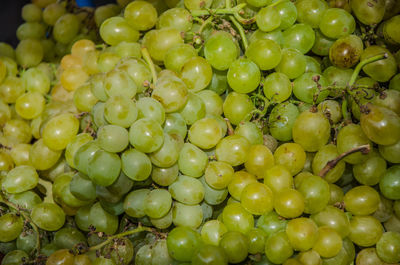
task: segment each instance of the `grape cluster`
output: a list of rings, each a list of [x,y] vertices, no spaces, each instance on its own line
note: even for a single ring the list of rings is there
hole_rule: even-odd
[[[7,44],[0,43],[0,253],[4,254],[0,265],[24,264],[69,265],[127,265],[212,264],[355,265],[400,264],[400,2],[379,0],[236,0],[123,0],[94,9],[78,8],[72,1],[34,0],[22,8],[22,17],[26,22],[19,27],[16,34],[20,42],[15,50]]]

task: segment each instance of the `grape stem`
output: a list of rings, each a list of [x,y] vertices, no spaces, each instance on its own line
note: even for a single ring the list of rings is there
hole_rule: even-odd
[[[228,118],[224,118],[225,121],[227,125],[227,131],[228,135],[232,135],[234,134],[234,130],[231,123]]]
[[[16,210],[18,214],[20,214],[25,220],[29,222],[36,234],[36,244],[34,249],[33,249],[31,254],[33,254],[35,250],[39,255],[41,246],[40,243],[40,235],[38,227],[34,224],[30,217],[26,212],[28,212],[28,210],[21,207],[11,202],[6,198],[5,199],[3,195],[1,202],[8,206],[10,208],[12,208]]]
[[[344,120],[348,120],[349,118],[349,113],[347,107],[348,109],[348,102],[346,98],[343,98],[342,103],[342,107],[341,105],[343,118]]]
[[[141,50],[142,55],[144,59],[150,68],[152,76],[153,82],[154,85],[157,81],[157,75],[155,67],[150,55],[147,49],[148,48],[143,47]]]
[[[235,14],[240,17],[240,11],[248,4],[244,3],[242,3],[234,7],[221,8],[204,10],[195,10],[191,11],[191,15],[194,17],[204,16],[211,15],[235,15]],[[230,1],[226,1],[226,4],[229,5],[230,3]],[[245,18],[241,18],[241,19],[246,20]]]
[[[230,19],[237,29],[241,38],[241,39],[243,43],[244,50],[246,51],[248,47],[248,42],[245,33],[244,28],[242,26],[235,17],[236,16],[229,16]]]
[[[359,74],[359,73],[364,66],[370,63],[376,62],[376,61],[387,58],[389,56],[385,53],[383,54],[377,55],[366,59],[362,61],[358,64],[353,72],[349,82],[348,85],[348,87],[352,87],[354,84]]]
[[[363,154],[368,154],[371,150],[371,146],[368,144],[364,145],[362,145],[354,148],[339,155],[339,156],[332,160],[328,161],[324,168],[319,172],[319,176],[321,177],[325,177],[327,173],[331,170],[345,157],[356,152],[360,152]]]
[[[120,238],[127,236],[144,231],[152,232],[153,231],[151,228],[142,226],[139,226],[135,229],[131,230],[120,233],[112,236],[108,237],[108,239],[101,243],[97,245],[93,246],[88,249],[88,251],[94,251],[99,250],[103,247],[110,243],[115,239]]]

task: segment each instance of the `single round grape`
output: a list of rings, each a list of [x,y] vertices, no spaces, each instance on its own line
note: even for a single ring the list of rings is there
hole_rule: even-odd
[[[45,170],[49,169],[56,164],[60,157],[62,153],[62,151],[55,151],[47,147],[44,143],[43,139],[40,139],[34,143],[31,148],[29,154],[29,158],[30,162],[35,169],[38,170]],[[87,161],[84,162],[87,163]]]
[[[185,120],[186,124],[191,125],[197,121],[205,117],[206,114],[205,105],[203,101],[200,97],[193,93],[189,93],[188,96],[188,100],[186,104],[182,110],[180,111],[181,117]]]
[[[303,195],[299,191],[290,188],[286,188],[278,192],[274,196],[274,208],[277,213],[281,216],[285,218],[294,218],[298,217],[303,213],[305,205]]]
[[[372,188],[368,186],[357,186],[346,193],[344,197],[344,201],[347,212],[348,211],[355,215],[367,215],[371,214],[377,210],[380,200],[378,192]]]
[[[180,152],[178,161],[179,169],[182,173],[192,177],[200,177],[204,172],[206,166],[208,162],[208,156],[200,149],[194,145],[189,143],[185,143]]]
[[[154,218],[160,218],[167,214],[171,207],[172,202],[171,195],[167,190],[161,189],[154,189],[146,196],[144,204],[144,211],[149,217]]]
[[[186,227],[176,227],[169,232],[167,238],[167,242],[168,252],[172,258],[176,260],[183,261],[191,261],[193,256],[201,244],[201,239],[199,234],[195,231],[190,228]]]
[[[147,48],[152,58],[156,61],[163,62],[170,48],[174,47],[184,42],[182,38],[179,30],[172,28],[162,28],[160,29],[154,30],[147,32],[143,38],[142,46]]]
[[[154,123],[151,119],[146,118],[142,118],[134,123],[130,128],[129,133],[129,141],[134,147],[140,151],[147,153],[153,152],[157,150],[157,149],[161,147],[164,141],[164,135],[161,127],[158,123]]]
[[[95,184],[103,186],[108,186],[112,184],[118,177],[120,173],[121,167],[121,160],[117,154],[108,152],[103,150],[97,150],[88,162],[88,176]]]
[[[248,212],[242,207],[240,203],[233,203],[228,205],[223,209],[222,216],[222,220],[229,232],[230,231],[235,231],[240,232],[244,234],[247,234],[254,226],[254,220],[253,215]]]
[[[233,125],[237,125],[247,117],[254,109],[254,105],[252,101],[250,99],[248,95],[235,92],[232,92],[227,95],[223,104],[223,106],[224,115]]]
[[[268,6],[260,9],[256,16],[256,22],[259,29],[266,32],[272,31],[276,29],[280,26],[281,22],[281,17],[276,7],[277,6]]]
[[[65,149],[69,142],[71,142],[73,138],[77,135],[79,128],[79,120],[72,114],[61,114],[54,117],[47,122],[43,130],[42,134],[42,138],[44,142],[47,146],[53,150],[61,150]]]
[[[400,166],[396,165],[394,165],[386,170],[386,171],[379,183],[380,190],[381,192],[386,198],[394,200],[399,200],[400,198],[399,192],[400,188]]]
[[[311,175],[302,180],[297,189],[303,196],[305,200],[305,207],[304,212],[312,214],[320,211],[324,209],[327,205],[329,201],[330,197],[329,184],[325,180],[317,176]]]
[[[265,185],[261,183],[251,183],[242,190],[240,199],[242,207],[251,213],[257,215],[261,215],[272,211],[274,198],[273,194],[270,188]]]
[[[222,129],[217,120],[213,118],[204,118],[195,122],[189,129],[188,138],[191,143],[203,149],[209,149],[217,145],[222,137]]]
[[[16,167],[9,171],[7,175],[2,179],[2,189],[9,193],[18,193],[26,191],[32,189],[36,187],[39,181],[38,174],[35,169],[31,166],[26,165],[22,165]]]
[[[212,79],[212,70],[211,66],[206,59],[199,56],[197,56],[190,59],[183,65],[180,76],[182,80],[187,86],[190,91],[196,92],[202,90],[208,86]]]
[[[400,141],[399,141],[392,145],[379,145],[379,152],[383,158],[389,162],[394,163],[400,163],[400,152],[399,154],[400,146]]]
[[[172,220],[174,225],[177,226],[181,226],[190,227],[195,229],[199,227],[201,225],[203,218],[204,214],[202,208],[199,204],[192,205],[188,205],[177,202],[175,202],[173,207],[172,210]]]
[[[365,60],[376,55],[385,54],[387,58],[370,63],[366,65],[362,68],[365,73],[372,78],[377,81],[381,82],[385,82],[389,81],[391,77],[395,75],[397,71],[396,65],[396,61],[394,57],[390,51],[380,46],[372,45],[366,48],[365,48],[361,55],[360,60],[361,61]]]
[[[30,39],[39,39],[37,40],[43,39],[46,33],[46,26],[43,24],[39,22],[28,22],[20,25],[17,29],[16,33],[17,37],[19,40]]]
[[[44,52],[43,49],[42,45],[39,40],[31,39],[26,39],[21,41],[20,41],[15,51],[16,55],[17,62],[23,67],[25,68],[32,67],[37,65],[42,61]]]
[[[280,103],[286,100],[291,96],[292,92],[292,84],[289,79],[285,74],[277,72],[274,72],[266,77],[262,82],[264,95],[270,100],[274,102]]]
[[[327,226],[323,226],[318,229],[318,237],[313,248],[316,251],[322,256],[320,257],[328,258],[336,256],[340,251],[342,247],[342,239],[338,233],[338,232],[331,228]]]
[[[64,225],[65,219],[65,214],[63,210],[55,203],[50,203],[44,202],[34,206],[32,210],[31,215],[32,220],[38,227],[47,231],[55,231],[60,229]]]
[[[90,224],[95,227],[95,231],[99,232],[103,232],[109,235],[113,234],[117,231],[118,227],[118,217],[111,214],[104,210],[101,205],[99,201],[91,206],[88,219],[89,223]]]
[[[100,27],[103,22],[108,18],[113,17],[119,15],[120,11],[121,11],[121,7],[116,4],[105,4],[107,5],[99,6],[94,10],[94,20],[98,28],[99,27]]]
[[[299,110],[294,104],[287,102],[282,102],[284,103],[277,104],[272,110],[269,117],[269,127],[271,135],[276,139],[282,141],[288,141],[292,139],[292,128],[294,123],[296,119],[299,114]]]
[[[302,146],[296,143],[285,143],[277,148],[274,153],[275,163],[278,165],[282,165],[288,169],[292,175],[294,175],[301,171],[303,169],[306,159],[306,154]]]
[[[190,12],[184,8],[176,7],[167,10],[159,16],[157,23],[157,28],[161,28],[170,27],[175,28],[183,32],[189,31],[192,27],[193,24],[190,16]]]
[[[317,0],[302,0],[295,3],[297,10],[298,15],[297,16],[297,20],[301,23],[303,23],[308,24],[314,28],[318,28],[320,23],[323,12],[329,7],[325,1]]]
[[[333,206],[327,206],[326,208],[319,212],[311,215],[310,218],[320,227],[329,227],[335,230],[342,237],[340,238],[345,238],[350,232],[350,222],[348,217],[344,212],[337,208]]]
[[[265,245],[265,252],[268,259],[272,262],[276,264],[281,264],[284,262],[293,255],[294,252],[291,244],[288,237],[284,231],[280,231],[278,232],[273,234],[267,238]]]
[[[396,232],[385,232],[379,240],[376,245],[376,249],[378,257],[382,259],[384,262],[391,263],[396,263],[400,261],[400,233]]]
[[[195,265],[212,264],[217,264],[226,265],[228,264],[228,260],[227,256],[222,248],[218,246],[208,245],[204,245],[197,251],[192,260],[191,264]]]
[[[220,242],[220,245],[226,254],[228,258],[229,263],[239,263],[244,260],[245,260],[248,254],[248,244],[247,239],[245,235],[239,232],[235,231],[229,231],[223,235]]]
[[[354,216],[350,221],[350,230],[349,239],[353,242],[359,246],[363,247],[367,247],[372,246],[378,242],[381,237],[383,233],[383,228],[380,222],[375,218],[371,216]]]
[[[0,242],[8,242],[13,240],[17,238],[22,231],[23,226],[23,222],[20,216],[15,215],[17,214],[11,213],[6,213],[0,217],[0,231],[1,233],[0,238]]]
[[[386,171],[386,161],[379,155],[374,152],[370,153],[368,159],[365,161],[355,165],[353,165],[353,174],[356,180],[360,183],[364,185],[372,186],[378,184],[381,179]]]
[[[197,53],[193,46],[192,46],[188,44],[179,44],[175,46],[170,48],[165,56],[164,60],[164,64],[166,69],[169,69],[177,73],[180,73],[185,63],[190,59],[197,56]]]
[[[284,41],[283,48],[291,48],[296,49],[299,51],[304,54],[308,52],[313,47],[315,40],[315,34],[311,26],[307,24],[295,24],[283,32],[283,37]]]
[[[319,28],[324,35],[330,38],[336,39],[353,33],[355,29],[356,24],[354,19],[352,15],[343,9],[337,8],[329,8],[323,13],[320,21]]]
[[[293,136],[293,140],[304,148],[304,150],[309,152],[316,151],[326,144],[330,136],[330,125],[328,120],[322,113],[318,112],[312,113],[314,112],[306,111],[300,114],[297,118],[295,122],[292,130]]]
[[[67,13],[58,18],[54,25],[53,30],[53,36],[56,41],[63,44],[67,44],[71,42],[76,36],[79,32],[81,26],[80,21],[77,15],[69,13]]]
[[[272,69],[278,65],[281,60],[281,49],[278,44],[274,40],[268,39],[259,39],[261,40],[256,40],[250,43],[249,47],[246,51],[246,56],[255,63],[256,63],[258,67],[262,70],[268,70]]]
[[[283,35],[281,30],[279,29],[269,32],[265,32],[259,29],[253,32],[253,33],[249,38],[249,42],[250,44],[258,40],[263,40],[268,39],[276,42],[277,44],[282,45],[283,41]]]
[[[180,110],[184,107],[188,100],[188,90],[187,86],[181,79],[174,77],[170,77],[163,80],[158,80],[152,93],[152,97],[157,100],[162,104],[164,108],[166,113],[176,112],[176,111]]]
[[[370,144],[369,140],[364,133],[360,125],[353,124],[349,124],[340,130],[337,136],[337,148],[339,153],[343,153],[362,145]],[[346,156],[343,160],[348,163],[355,164],[360,163],[367,160],[369,157],[359,152]]]
[[[52,3],[44,8],[42,13],[43,19],[43,21],[47,24],[51,26],[55,26],[54,25],[59,18],[67,12],[65,6],[59,3]]]
[[[310,249],[314,246],[317,241],[318,237],[318,228],[316,224],[310,219],[302,217],[293,219],[288,222],[287,226],[285,231],[291,246],[296,250],[302,251],[306,251]]]
[[[0,86],[0,94],[4,103],[16,103],[16,101],[20,96],[24,95],[24,87],[21,79],[16,77],[7,77]]]
[[[213,67],[218,70],[227,70],[230,66],[237,58],[239,55],[239,49],[238,45],[235,41],[230,34],[224,31],[219,31],[212,34],[207,40],[204,46],[204,55],[206,59],[211,65]]]
[[[180,175],[174,183],[169,186],[168,190],[171,194],[172,198],[179,202],[190,205],[194,205],[199,203],[203,200],[205,191],[203,186],[201,182],[197,179],[183,175]]]
[[[146,31],[154,27],[157,21],[157,15],[158,17],[157,11],[152,4],[145,1],[134,1],[126,6],[124,12],[124,16],[127,21],[131,26],[137,30],[142,31]]]
[[[284,74],[290,78],[290,79],[294,79],[300,76],[305,72],[306,64],[306,59],[304,55],[300,52],[298,50],[289,48],[284,48],[286,49],[282,49],[282,55],[281,59],[279,63],[275,68],[276,72],[280,72]]]
[[[252,61],[248,59],[242,59],[235,60],[230,66],[227,75],[228,84],[233,90],[239,93],[248,93],[254,91],[258,86],[260,82],[261,78],[261,73],[257,65]]]
[[[380,23],[384,16],[385,12],[385,5],[386,1],[380,0],[379,0],[375,2],[371,5],[368,1],[364,0],[354,0],[350,2],[350,6],[354,14],[359,21],[366,25],[375,25]]]

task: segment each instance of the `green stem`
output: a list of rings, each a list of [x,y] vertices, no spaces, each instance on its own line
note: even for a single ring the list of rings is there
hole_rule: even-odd
[[[27,220],[32,227],[36,234],[36,244],[34,249],[33,249],[31,254],[33,254],[35,250],[39,255],[41,246],[40,243],[40,235],[38,227],[34,224],[30,217],[28,213],[25,213],[29,210],[21,208],[17,205],[11,202],[7,199],[3,197],[3,199],[1,202],[5,204],[9,207],[14,209],[26,220]]]
[[[135,229],[123,232],[109,237],[103,242],[97,245],[93,246],[88,249],[88,251],[95,251],[100,249],[106,245],[110,243],[115,239],[120,238],[137,233],[144,231],[152,232],[152,229],[147,227],[140,226]]]
[[[343,119],[345,120],[349,120],[349,115],[350,117],[348,110],[348,101],[345,97],[342,102],[342,111]]]
[[[157,81],[157,73],[154,64],[148,51],[145,47],[141,49],[142,55],[144,59],[150,68],[152,76],[153,82],[154,85]]]
[[[225,0],[225,7],[227,8],[231,8],[231,0]]]
[[[351,87],[353,86],[355,82],[357,77],[358,77],[359,73],[364,66],[370,63],[372,63],[379,60],[387,58],[387,54],[385,53],[386,54],[382,54],[371,57],[362,61],[358,64],[354,70],[349,82],[348,86]]]
[[[208,24],[212,23],[213,19],[213,17],[211,16],[209,17],[204,21],[203,22],[198,31],[198,34],[201,35],[205,28]]]
[[[234,16],[229,16],[230,19],[237,29],[240,35],[241,39],[243,43],[244,50],[246,51],[248,47],[248,43],[243,27],[241,25]]]

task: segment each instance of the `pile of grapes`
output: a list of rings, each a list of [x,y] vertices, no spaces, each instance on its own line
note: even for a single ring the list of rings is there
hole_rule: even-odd
[[[383,265],[400,264],[400,0],[123,0],[94,9],[78,7],[74,1],[32,0],[21,11],[24,22],[15,33],[20,41],[16,49],[5,43],[0,43],[0,265],[42,264],[51,265],[176,265],[180,264],[329,265]]]

